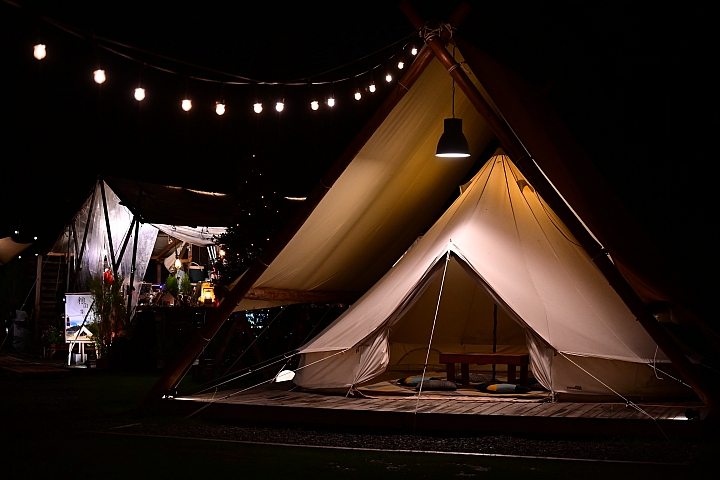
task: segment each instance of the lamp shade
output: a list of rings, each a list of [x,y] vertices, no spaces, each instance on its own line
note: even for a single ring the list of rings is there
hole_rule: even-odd
[[[470,157],[469,146],[467,140],[462,131],[462,119],[458,118],[446,118],[444,121],[444,131],[438,143],[436,153],[437,157],[453,158]]]

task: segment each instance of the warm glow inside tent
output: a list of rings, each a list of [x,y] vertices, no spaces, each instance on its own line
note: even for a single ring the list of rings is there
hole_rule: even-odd
[[[590,395],[659,396],[688,394],[691,390],[660,372],[672,367],[566,227],[505,155],[492,156],[457,200],[374,286],[321,334],[301,348],[302,359],[294,383],[312,389],[347,389],[378,380],[383,375],[398,378],[404,374],[420,374],[429,349],[429,369],[443,371],[437,355],[442,352],[489,352],[492,346],[493,324],[497,317],[497,351],[502,352],[530,352],[532,373],[543,386],[555,394]]]

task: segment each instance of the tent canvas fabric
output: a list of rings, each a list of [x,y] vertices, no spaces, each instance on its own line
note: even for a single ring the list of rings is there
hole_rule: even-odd
[[[493,137],[492,132],[459,88],[455,94],[455,113],[463,122],[463,130],[475,155],[465,159],[454,159],[438,162],[434,155],[438,137],[442,134],[443,119],[452,116],[452,83],[440,62],[433,59],[412,87],[366,143],[284,249],[255,283],[252,288],[272,288],[299,291],[364,292],[377,281],[416,237],[436,220],[447,200]],[[236,311],[278,306],[285,302],[242,299]]]
[[[498,304],[498,352],[530,352],[532,372],[543,386],[557,394],[648,396],[688,394],[690,390],[671,380],[659,381],[652,366],[668,362],[583,249],[507,156],[500,154],[491,158],[451,207],[442,216],[365,295],[319,335],[300,349],[302,356],[294,383],[309,389],[348,389],[371,381],[388,369],[421,372],[429,343],[438,295],[440,299],[430,350],[429,368],[443,369],[438,357],[439,352],[489,352],[492,345],[493,305]]]
[[[11,237],[0,238],[0,265],[4,265],[21,253],[32,244],[30,243],[21,243],[15,242]]]

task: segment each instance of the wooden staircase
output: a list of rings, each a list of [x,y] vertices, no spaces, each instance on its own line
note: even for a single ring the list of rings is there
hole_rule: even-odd
[[[51,255],[49,256],[38,256],[35,313],[35,318],[37,327],[36,332],[40,332],[50,326],[60,327],[60,316],[64,309],[63,300],[65,294],[67,278],[67,265],[65,256],[61,255]]]

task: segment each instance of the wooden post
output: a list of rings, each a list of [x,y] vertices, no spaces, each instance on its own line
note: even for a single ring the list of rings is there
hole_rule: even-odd
[[[113,277],[117,280],[117,271],[113,243],[112,239],[111,228],[107,206],[106,195],[104,185],[104,181],[100,180],[100,184],[103,207],[106,225],[109,246],[111,258],[111,265],[113,269]]]
[[[34,316],[36,331],[40,331],[40,312],[41,300],[42,278],[42,272],[43,256],[44,255],[40,254],[36,257],[37,261],[36,271],[35,294],[35,307]]]
[[[505,122],[498,117],[466,74],[446,49],[443,41],[437,35],[426,37],[426,42],[486,122],[521,171],[570,230],[596,264],[611,286],[625,303],[654,341],[671,361],[709,409],[716,415],[720,415],[720,403],[717,399],[718,393],[699,373],[681,349],[654,317],[640,298],[613,264],[600,244],[594,239],[530,158],[529,154]],[[424,24],[418,14],[406,0],[400,6],[417,29],[421,28]]]
[[[139,229],[139,223],[136,216],[134,216],[131,225],[134,224],[135,228],[133,243],[132,261],[130,278],[128,288],[128,296],[126,325],[130,324],[132,313],[132,304],[134,279],[136,267],[136,258],[137,248]]]
[[[133,229],[136,223],[136,216],[133,216],[131,223],[123,241],[121,249],[118,255],[117,262],[114,266],[113,270],[117,270],[119,267],[123,257]]]

